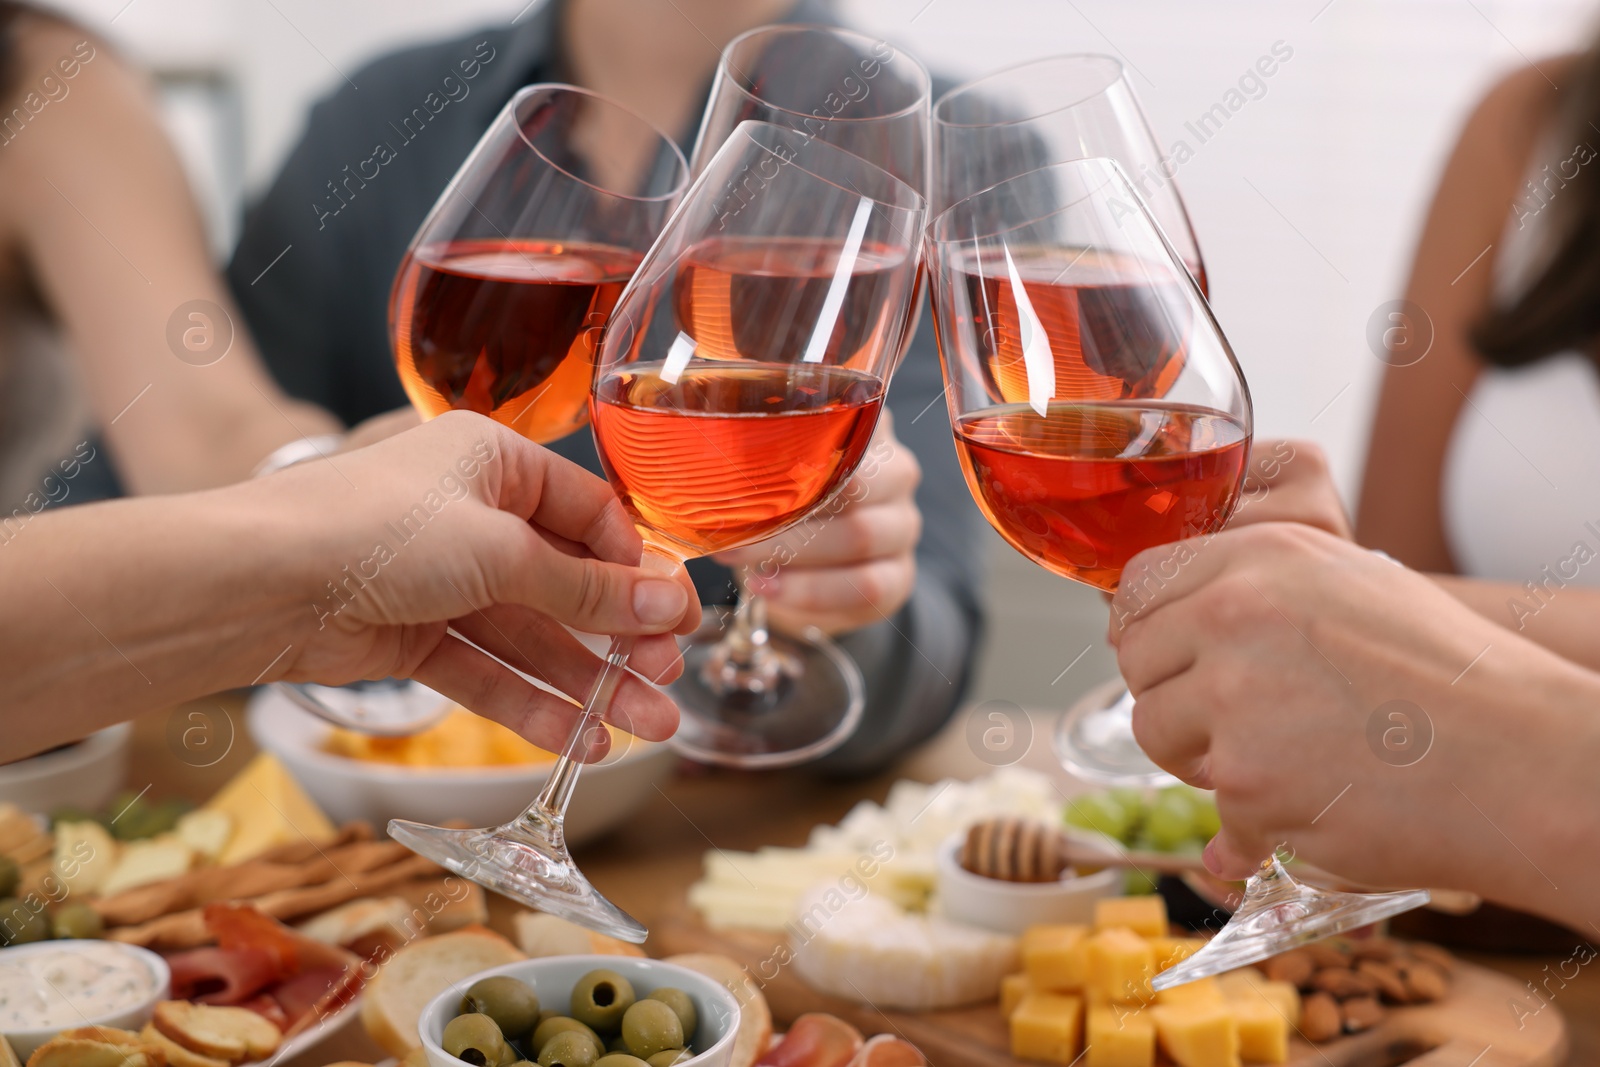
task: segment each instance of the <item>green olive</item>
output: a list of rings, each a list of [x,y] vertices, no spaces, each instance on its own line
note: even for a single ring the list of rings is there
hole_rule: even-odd
[[[597,1061],[592,1067],[648,1067],[646,1062],[634,1056],[623,1053],[611,1053]]]
[[[21,900],[13,897],[0,899],[0,945],[16,945],[47,940],[51,937],[50,923],[42,908],[37,910]]]
[[[21,878],[20,865],[10,856],[0,856],[0,898],[12,897],[16,892]]]
[[[542,1051],[545,1045],[559,1033],[575,1031],[584,1035],[591,1041],[596,1057],[603,1055],[605,1051],[604,1044],[596,1033],[586,1025],[572,1018],[558,1015],[544,1019],[538,1023],[528,1043],[536,1054]]]
[[[98,939],[104,934],[104,923],[99,913],[85,902],[69,902],[58,908],[52,917],[53,936],[58,939]]]
[[[599,1057],[593,1045],[581,1031],[566,1030],[556,1034],[540,1050],[538,1060],[540,1067],[593,1067]]]
[[[648,1058],[648,1067],[673,1067],[692,1058],[693,1054],[686,1049],[672,1049],[660,1052]]]
[[[613,1031],[617,1028],[628,1009],[634,1005],[636,998],[632,984],[621,975],[611,970],[599,969],[584,975],[573,988],[570,1000],[572,1017],[599,1032]]]
[[[660,1001],[671,1007],[678,1017],[686,1040],[691,1039],[697,1030],[698,1018],[696,1006],[688,994],[683,990],[672,987],[665,987],[654,990],[645,999]]]
[[[620,1031],[606,1042],[606,1046],[608,1053],[624,1053],[628,1052],[626,1042]]]
[[[636,1003],[627,1010],[622,1020],[622,1034],[630,1052],[643,1060],[659,1052],[684,1047],[684,1037],[682,1025],[674,1009],[662,1001],[647,999]]]
[[[516,978],[502,975],[481,979],[470,986],[463,998],[460,1010],[464,1013],[479,1013],[489,1016],[507,1039],[517,1039],[529,1033],[540,1018],[540,1003],[532,986]]]
[[[497,1067],[511,1059],[512,1054],[499,1028],[489,1016],[479,1013],[466,1013],[451,1019],[445,1026],[441,1041],[442,1048],[449,1054],[477,1067]]]

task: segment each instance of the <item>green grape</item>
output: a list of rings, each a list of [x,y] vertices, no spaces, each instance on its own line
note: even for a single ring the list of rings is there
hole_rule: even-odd
[[[1123,891],[1125,895],[1132,896],[1152,895],[1158,892],[1158,886],[1161,876],[1160,872],[1135,868],[1129,868],[1125,875]]]
[[[1125,843],[1135,829],[1136,822],[1122,806],[1105,794],[1090,794],[1069,800],[1065,810],[1065,821],[1070,825],[1092,830],[1105,834]]]
[[[1195,823],[1192,810],[1187,800],[1170,800],[1164,796],[1152,808],[1144,823],[1143,834],[1155,849],[1162,852],[1177,852],[1190,843],[1194,835]]]
[[[1213,837],[1221,828],[1220,819],[1214,799],[1208,795],[1201,795],[1196,798],[1194,821],[1196,838],[1203,843]]]

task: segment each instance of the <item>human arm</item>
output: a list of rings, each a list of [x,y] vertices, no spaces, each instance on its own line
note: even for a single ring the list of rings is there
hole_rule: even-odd
[[[27,15],[18,36],[19,94],[33,90],[49,72],[63,92],[0,152],[0,173],[8,193],[0,226],[66,331],[81,367],[80,379],[123,478],[138,492],[177,492],[245,478],[260,459],[286,441],[340,429],[327,412],[286,398],[268,377],[212,263],[185,176],[160,124],[149,85],[102,43],[48,17]],[[65,58],[78,72],[69,80],[58,65]]]
[[[1207,865],[1222,878],[1242,878],[1276,846],[1286,844],[1311,863],[1366,884],[1457,887],[1577,926],[1590,919],[1589,903],[1600,898],[1600,853],[1592,813],[1600,799],[1593,769],[1600,756],[1600,677],[1476,616],[1428,579],[1318,530],[1280,522],[1226,532],[1201,545],[1161,547],[1135,557],[1123,575],[1110,635],[1136,703],[1133,726],[1140,745],[1156,762],[1193,785],[1216,789],[1223,830],[1207,849]],[[1391,701],[1407,701],[1412,730],[1426,729],[1430,744],[1397,759],[1382,743]]]
[[[1495,85],[1475,109],[1452,152],[1429,209],[1405,291],[1406,304],[1375,327],[1391,342],[1371,434],[1357,517],[1357,539],[1419,569],[1448,574],[1456,569],[1445,534],[1441,504],[1444,465],[1452,432],[1483,365],[1470,340],[1470,330],[1490,304],[1499,244],[1538,134],[1546,123],[1556,94],[1542,73],[1529,67]]]
[[[9,720],[0,760],[20,757],[140,713],[223,689],[282,679],[340,684],[362,678],[413,677],[548,749],[560,749],[577,708],[536,688],[452,635],[445,628],[580,699],[601,664],[558,624],[600,633],[641,634],[632,665],[650,677],[673,677],[679,660],[669,630],[690,630],[699,614],[680,569],[672,582],[640,569],[640,538],[605,483],[484,418],[452,414],[360,452],[300,465],[268,478],[201,493],[87,505],[39,515],[0,546],[0,699]],[[676,712],[668,698],[630,677],[607,718],[643,738],[662,740],[676,728]]]

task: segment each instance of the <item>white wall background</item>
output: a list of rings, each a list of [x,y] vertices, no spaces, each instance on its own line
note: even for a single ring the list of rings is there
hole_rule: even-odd
[[[1255,395],[1258,434],[1309,436],[1326,446],[1347,499],[1354,490],[1379,364],[1366,344],[1367,321],[1379,304],[1398,296],[1421,212],[1466,108],[1494,76],[1526,61],[1585,46],[1600,8],[1591,0],[971,0],[843,0],[846,17],[917,54],[933,68],[961,78],[1030,58],[1068,51],[1109,51],[1124,57],[1163,145],[1184,134],[1183,123],[1208,109],[1277,40],[1294,49],[1260,99],[1249,102],[1178,175],[1213,279],[1213,304],[1241,359]],[[67,8],[159,70],[218,72],[236,88],[237,121],[218,108],[216,87],[168,89],[169,110],[225,249],[241,192],[261,187],[296,137],[308,104],[374,55],[401,44],[513,18],[528,0],[106,0],[60,0]],[[978,696],[1058,706],[1086,684],[1110,673],[1109,659],[1097,649],[1056,686],[1050,681],[1084,646],[1094,644],[1105,620],[1097,598],[1050,579],[1002,548],[989,595],[997,611]]]

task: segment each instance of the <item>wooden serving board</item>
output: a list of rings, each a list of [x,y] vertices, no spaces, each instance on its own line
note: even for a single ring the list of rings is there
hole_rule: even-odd
[[[1506,975],[1458,960],[1448,996],[1437,1004],[1390,1008],[1379,1027],[1315,1046],[1296,1036],[1291,1042],[1289,1067],[1553,1067],[1564,1062],[1568,1048],[1566,1025],[1554,1003],[1523,1019],[1521,1029],[1511,1003],[1538,1006],[1524,987]],[[780,1030],[804,1012],[827,1012],[847,1020],[867,1034],[894,1033],[918,1046],[934,1067],[1013,1067],[1020,1062],[1009,1056],[1007,1027],[995,1004],[931,1013],[886,1012],[812,990],[789,966],[774,971],[773,954],[784,942],[783,936],[754,931],[711,930],[688,907],[659,916],[652,924],[648,950],[657,957],[690,952],[714,952],[736,959],[760,982]]]

